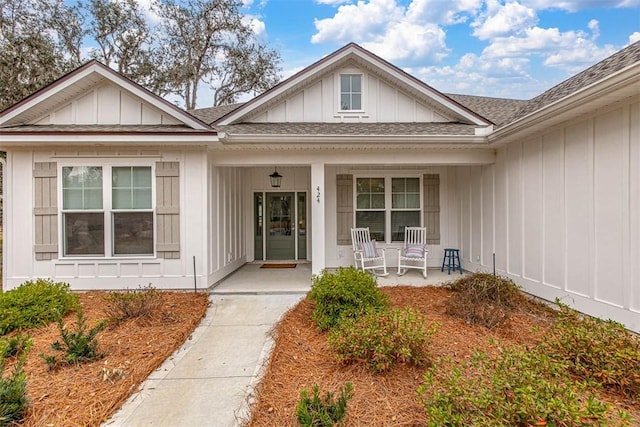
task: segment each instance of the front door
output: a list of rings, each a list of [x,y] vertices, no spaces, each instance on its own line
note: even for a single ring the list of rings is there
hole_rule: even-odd
[[[266,193],[265,202],[266,210],[266,260],[291,260],[296,258],[295,253],[295,240],[296,236],[295,227],[295,204],[294,193]]]

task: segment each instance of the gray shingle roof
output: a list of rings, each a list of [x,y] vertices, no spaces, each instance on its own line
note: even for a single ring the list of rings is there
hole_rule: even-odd
[[[508,123],[527,115],[550,104],[574,93],[620,70],[640,61],[640,40],[619,51],[611,56],[570,78],[562,82],[529,101],[506,122]]]
[[[204,122],[210,124],[232,111],[244,105],[244,103],[238,103],[234,104],[204,108],[192,110],[187,110],[190,114]]]
[[[456,123],[420,123],[416,122],[404,123],[395,122],[391,123],[302,123],[243,123],[213,127],[218,131],[232,134],[247,135],[332,135],[340,136],[349,135],[365,136],[369,135],[373,136],[380,135],[386,136],[405,135],[475,135],[475,125]]]
[[[514,112],[519,110],[529,102],[526,100],[508,99],[478,96],[455,94],[445,94],[445,95],[475,112],[490,120],[495,124],[500,126],[506,123],[507,119],[513,116]]]

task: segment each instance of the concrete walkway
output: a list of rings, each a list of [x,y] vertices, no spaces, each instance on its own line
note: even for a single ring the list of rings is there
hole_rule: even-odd
[[[206,316],[187,342],[145,381],[140,391],[134,394],[112,418],[106,422],[104,426],[187,426],[191,427],[210,426],[236,426],[248,416],[247,399],[252,399],[251,390],[258,380],[260,368],[268,358],[273,343],[268,332],[285,312],[304,297],[304,293],[268,294],[213,294]]]

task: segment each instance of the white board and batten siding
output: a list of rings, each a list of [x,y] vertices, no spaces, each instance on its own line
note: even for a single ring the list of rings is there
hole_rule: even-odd
[[[7,182],[20,182],[21,186],[8,186],[4,204],[7,221],[14,225],[4,230],[6,250],[13,255],[8,258],[3,289],[13,289],[26,281],[41,277],[69,283],[74,290],[135,288],[151,284],[160,289],[194,289],[193,255],[196,257],[196,279],[198,288],[207,287],[205,270],[207,215],[206,204],[206,156],[199,150],[164,152],[147,148],[136,150],[128,146],[125,155],[118,155],[117,150],[41,151],[13,150],[8,153],[10,167],[6,172]],[[151,256],[62,257],[62,216],[59,211],[60,203],[60,167],[64,164],[93,164],[125,165],[134,163],[138,165],[149,164],[155,172],[155,254]]]
[[[174,118],[166,114],[123,89],[113,84],[107,83],[96,87],[59,107],[37,120],[36,125],[177,125],[181,123]]]
[[[273,123],[292,122],[308,122],[312,123],[325,122],[442,122],[455,121],[443,112],[439,111],[380,79],[374,75],[356,68],[346,68],[326,75],[261,113],[248,119],[249,122],[269,122]],[[338,111],[340,78],[340,74],[361,74],[363,87],[363,109],[359,111]]]
[[[459,207],[463,233],[460,239],[463,266],[471,270],[491,270],[492,253],[496,252],[496,266],[499,273],[508,275],[524,286],[527,291],[549,300],[557,298],[590,315],[617,320],[636,332],[640,329],[640,187],[640,102],[618,106],[499,149],[494,166],[458,168]]]

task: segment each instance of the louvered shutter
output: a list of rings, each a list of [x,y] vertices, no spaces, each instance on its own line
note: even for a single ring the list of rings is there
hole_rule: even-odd
[[[424,218],[424,224],[427,230],[427,244],[434,245],[440,245],[440,217],[439,194],[439,174],[425,174],[423,178]]]
[[[353,225],[353,175],[349,174],[345,174],[341,175],[337,175],[337,245],[351,245],[351,229]]]
[[[49,260],[58,258],[58,218],[57,195],[57,162],[38,162],[34,164],[33,176],[34,180],[34,208],[35,230],[35,240],[34,249],[36,260]]]
[[[156,216],[157,222],[156,251],[158,258],[172,259],[176,259],[180,257],[180,205],[179,182],[179,162],[156,162]]]

